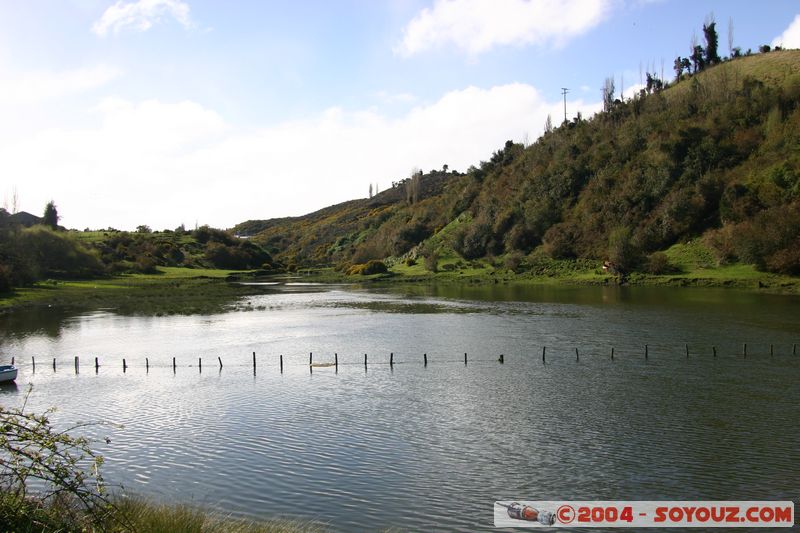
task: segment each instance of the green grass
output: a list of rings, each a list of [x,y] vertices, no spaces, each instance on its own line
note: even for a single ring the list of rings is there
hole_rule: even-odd
[[[196,507],[177,504],[173,505],[159,504],[140,498],[114,498],[109,508],[89,513],[79,508],[65,497],[45,504],[33,497],[23,500],[3,490],[0,494],[0,530],[21,533],[80,533],[94,531],[102,531],[111,533],[136,532],[161,533],[312,533],[325,531],[322,527],[312,523],[281,519],[256,521],[234,518],[218,512],[212,512]]]
[[[62,306],[88,309],[97,308],[112,308],[123,314],[159,315],[212,313],[248,308],[240,303],[243,296],[262,293],[265,288],[226,282],[231,275],[248,276],[248,272],[226,270],[159,267],[159,274],[128,274],[104,279],[63,281],[51,280],[38,283],[33,287],[17,289],[10,295],[0,297],[0,311],[33,306]]]

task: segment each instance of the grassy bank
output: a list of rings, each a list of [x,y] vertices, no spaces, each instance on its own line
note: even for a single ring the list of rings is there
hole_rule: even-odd
[[[669,273],[656,275],[642,272],[633,272],[621,278],[603,270],[601,262],[588,260],[555,260],[539,254],[521,258],[508,255],[495,258],[468,261],[445,249],[438,260],[435,273],[421,260],[414,262],[390,261],[388,273],[369,276],[347,276],[332,269],[305,270],[298,274],[303,281],[331,283],[425,283],[492,284],[496,283],[574,285],[609,285],[623,282],[629,285],[687,287],[722,287],[778,293],[800,294],[800,278],[761,272],[752,265],[737,263],[719,265],[708,248],[698,241],[674,245],[665,252],[671,268]]]
[[[66,533],[100,531],[108,532],[205,533],[308,533],[325,531],[321,526],[290,520],[277,519],[260,522],[234,518],[187,505],[169,505],[159,504],[140,498],[117,498],[105,509],[88,512],[74,508],[69,502],[63,500],[46,503],[34,498],[21,499],[8,492],[0,492],[0,530],[18,533],[61,532]]]
[[[158,267],[157,274],[129,274],[100,279],[71,281],[51,280],[40,282],[31,287],[16,289],[12,293],[0,297],[0,312],[26,307],[47,306],[86,308],[108,308],[120,313],[152,315],[212,313],[243,308],[240,301],[242,297],[260,293],[263,289],[257,286],[250,286],[231,282],[238,278],[247,278],[251,273],[238,271],[207,269],[195,269],[171,267]]]

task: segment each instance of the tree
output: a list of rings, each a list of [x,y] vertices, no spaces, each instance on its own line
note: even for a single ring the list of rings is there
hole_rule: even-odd
[[[610,111],[613,107],[615,87],[613,77],[607,77],[605,80],[604,85],[602,89],[604,111]]]
[[[371,183],[370,182],[369,189],[369,198],[372,198],[373,194],[373,187]]]
[[[552,119],[550,114],[548,114],[545,123],[544,130],[547,135],[553,131]]]
[[[53,229],[57,229],[59,217],[55,203],[51,200],[52,201],[48,202],[45,208],[43,216],[43,223]]]
[[[716,24],[713,19],[713,16],[710,16],[706,24],[703,25],[703,31],[706,43],[705,54],[705,59],[706,65],[713,65],[720,62],[720,58],[718,54],[718,35],[715,26]]]
[[[676,74],[676,81],[679,81],[683,75],[684,67],[683,59],[679,56],[675,59],[673,68]]]
[[[731,58],[735,57],[734,54],[734,48],[733,44],[734,42],[734,27],[732,17],[729,17],[728,32],[728,44],[729,54]]]
[[[701,45],[695,45],[694,49],[690,58],[692,62],[694,72],[698,72],[704,69],[706,65],[705,62],[705,51]]]
[[[136,231],[138,233],[152,233],[152,229],[147,225],[141,225],[137,226]]]

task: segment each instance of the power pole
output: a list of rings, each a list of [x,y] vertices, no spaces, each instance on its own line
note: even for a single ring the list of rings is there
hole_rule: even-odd
[[[567,121],[567,114],[566,99],[566,95],[569,91],[569,89],[567,88],[562,88],[562,93],[564,100],[564,123],[568,122]]]

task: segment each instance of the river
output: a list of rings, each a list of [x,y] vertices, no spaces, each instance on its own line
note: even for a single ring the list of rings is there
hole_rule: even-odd
[[[0,403],[18,406],[32,383],[28,407],[37,411],[56,405],[55,422],[98,421],[122,425],[90,427],[92,436],[111,438],[95,445],[106,458],[105,478],[119,489],[163,502],[186,502],[249,518],[289,517],[316,521],[335,531],[407,530],[442,531],[491,530],[494,500],[689,500],[693,499],[792,500],[800,486],[800,355],[792,355],[793,344],[800,342],[800,298],[723,290],[601,287],[426,286],[383,289],[295,284],[273,286],[267,294],[250,297],[251,311],[202,316],[124,316],[102,309],[79,313],[43,308],[0,317],[0,363],[15,358],[21,371],[16,386],[0,388]],[[309,367],[309,352],[315,363],[339,362],[338,367]]]

